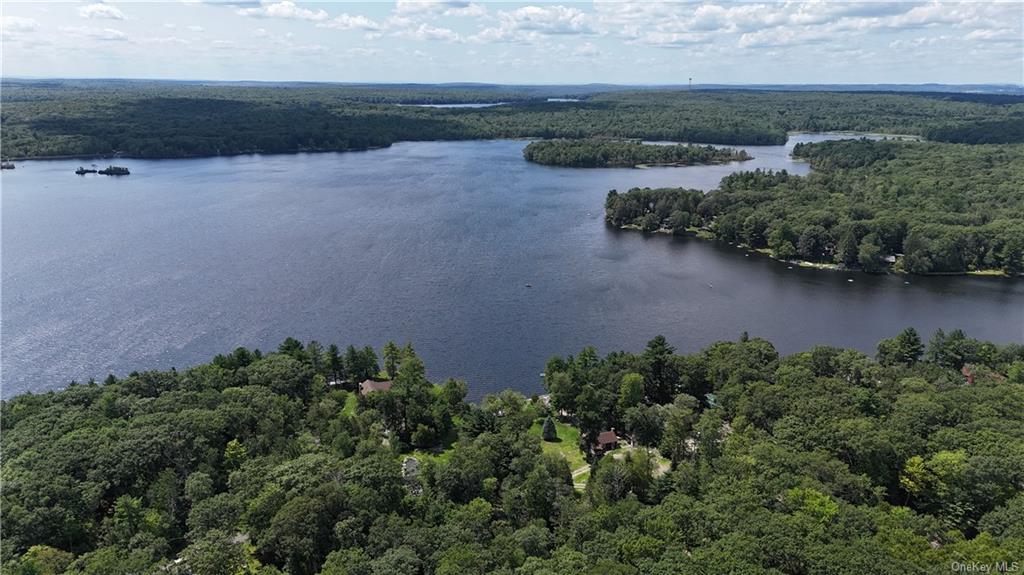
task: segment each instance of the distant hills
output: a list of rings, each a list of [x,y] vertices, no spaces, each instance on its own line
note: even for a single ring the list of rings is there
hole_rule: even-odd
[[[912,84],[736,84],[695,83],[691,86],[685,83],[647,84],[624,84],[602,83],[575,84],[500,84],[467,82],[431,83],[390,83],[267,81],[224,81],[202,80],[93,78],[86,79],[62,78],[23,78],[9,77],[0,80],[3,84],[25,84],[76,87],[95,87],[116,85],[165,84],[233,86],[244,87],[293,87],[338,86],[372,89],[388,88],[393,89],[436,89],[469,90],[485,92],[530,94],[535,97],[552,97],[568,95],[583,95],[632,90],[671,90],[688,89],[705,91],[710,90],[810,91],[861,92],[910,92],[975,93],[1017,95],[1024,96],[1024,84],[942,84],[938,83]]]

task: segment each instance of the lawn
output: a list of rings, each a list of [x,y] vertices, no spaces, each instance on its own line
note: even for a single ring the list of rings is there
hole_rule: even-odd
[[[584,454],[579,448],[579,430],[573,426],[556,421],[556,428],[558,441],[552,442],[542,441],[542,448],[545,453],[559,453],[568,461],[571,471],[587,465]],[[541,438],[543,419],[538,419],[531,428],[529,433]]]
[[[357,393],[353,392],[347,393],[345,403],[342,410],[342,414],[350,417],[355,415],[356,411],[358,398]]]
[[[659,451],[655,448],[647,448],[647,452],[652,458],[654,465],[654,476],[657,477],[667,472],[671,466],[671,461],[661,455]],[[619,459],[624,457],[628,453],[645,448],[632,447],[628,445],[624,445],[619,448],[606,453],[604,457],[613,457]]]

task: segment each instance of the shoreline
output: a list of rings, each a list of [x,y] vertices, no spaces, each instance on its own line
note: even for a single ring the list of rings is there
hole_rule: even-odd
[[[806,269],[812,269],[820,271],[857,273],[871,275],[887,275],[933,277],[981,277],[1007,279],[1014,279],[1024,277],[1024,273],[1014,276],[997,269],[971,270],[960,272],[936,272],[924,274],[915,274],[908,272],[889,269],[884,272],[874,273],[867,272],[861,269],[847,268],[840,264],[817,262],[802,260],[787,260],[774,257],[767,248],[753,248],[744,244],[734,244],[715,238],[706,228],[688,228],[685,234],[677,234],[666,228],[660,228],[652,232],[645,232],[638,226],[633,223],[616,228],[620,230],[636,231],[645,234],[661,234],[675,237],[679,236],[696,238],[701,240],[721,243],[740,250],[761,255],[777,262]],[[610,227],[615,227],[605,222]]]
[[[332,149],[302,149],[291,151],[284,151],[266,152],[257,150],[253,151],[243,151],[228,153],[163,156],[134,156],[115,153],[96,155],[79,154],[43,156],[25,156],[8,158],[7,161],[14,162],[78,160],[84,161],[95,160],[178,160],[245,156],[249,155],[287,155],[333,153],[360,152],[390,148],[393,143],[387,145],[358,148]]]
[[[411,142],[479,142],[509,140],[514,141],[535,141],[548,139],[541,136],[517,136],[502,138],[490,138],[407,140],[396,140],[385,145],[342,149],[327,148],[323,149],[302,149],[268,152],[256,150],[214,154],[201,154],[158,156],[146,156],[122,155],[115,152],[88,154],[90,153],[40,156],[14,156],[5,159],[14,162],[61,160],[101,160],[115,159],[148,160],[192,159],[241,156],[246,155],[293,155],[307,153],[336,153],[368,151],[388,148],[396,144]],[[927,141],[923,137],[906,134],[890,134],[878,132],[838,131],[809,132],[805,131],[787,131],[787,142],[768,146],[786,146],[790,137],[796,135],[848,135],[855,138],[873,136],[899,137],[921,142]],[[672,141],[678,145],[705,145],[735,148],[742,146],[763,146],[766,144],[723,144],[707,142]],[[705,165],[718,165],[747,160],[730,160],[724,162],[709,164],[691,164],[671,165],[667,167],[681,167]],[[645,169],[639,166],[654,167],[661,167],[661,165],[643,164],[631,167],[638,169]],[[532,163],[556,167],[581,167],[552,164]],[[600,168],[619,168],[628,166],[600,166]],[[749,159],[755,159],[752,155]]]
[[[678,168],[720,165],[725,165],[735,163],[740,163],[755,159],[755,157],[751,156],[742,160],[738,159],[723,160],[708,162],[680,163],[681,162],[660,163],[620,164],[613,164],[597,166],[583,166],[564,164],[544,163],[526,159],[526,161],[533,164],[549,167],[591,170],[594,169],[646,169],[668,167],[680,167]]]

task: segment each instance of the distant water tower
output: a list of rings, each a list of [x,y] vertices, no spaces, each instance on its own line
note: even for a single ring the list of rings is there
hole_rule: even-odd
[[[692,77],[689,78],[688,90],[692,90]]]

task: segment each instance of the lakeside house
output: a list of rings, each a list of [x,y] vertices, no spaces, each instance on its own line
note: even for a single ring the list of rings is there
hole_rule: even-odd
[[[359,384],[359,394],[364,396],[370,393],[381,391],[389,391],[392,385],[392,381],[376,381],[368,379]]]
[[[592,447],[595,454],[600,453],[604,453],[618,448],[620,440],[616,433],[614,428],[609,429],[611,430],[602,431],[598,436],[596,441]]]

